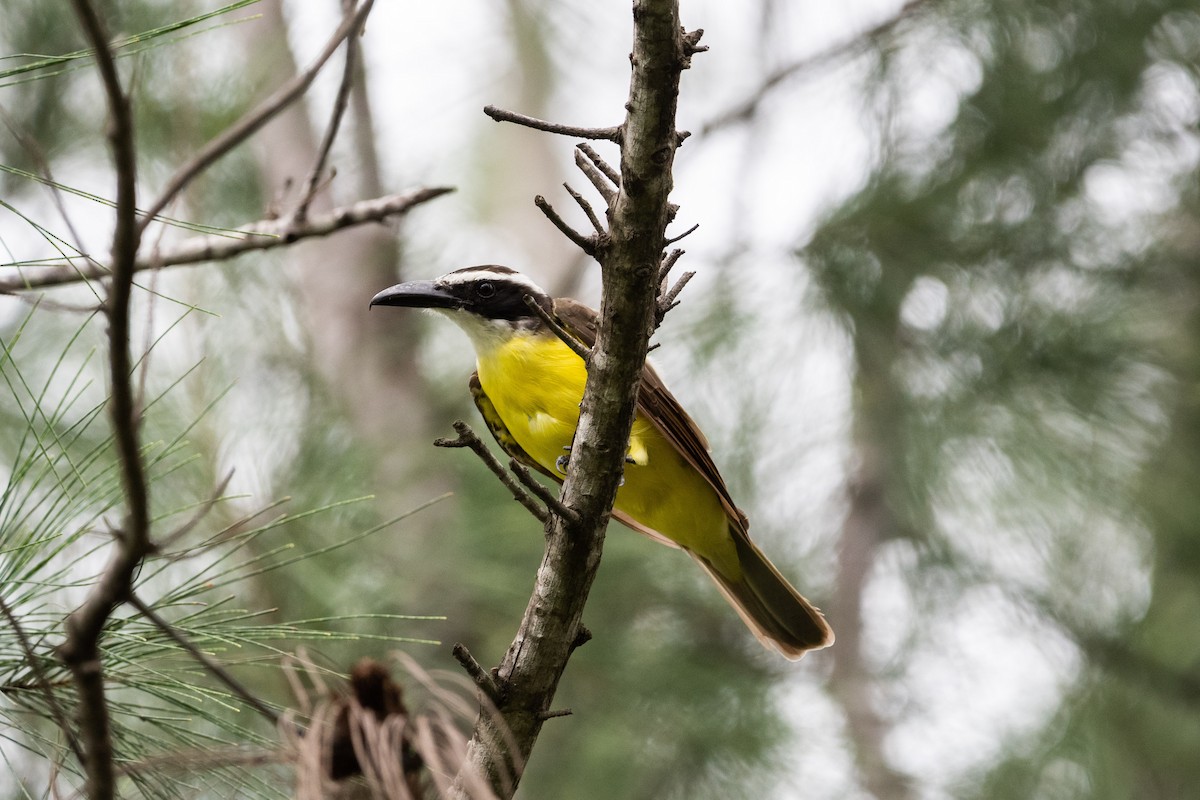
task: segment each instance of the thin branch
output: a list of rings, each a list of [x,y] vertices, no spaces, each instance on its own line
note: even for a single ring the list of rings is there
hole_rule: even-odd
[[[484,107],[484,113],[497,122],[510,122],[537,130],[568,136],[596,140],[606,140],[620,144],[622,133],[621,126],[598,128],[573,126],[554,123],[523,115],[489,105]]]
[[[610,165],[587,143],[581,143],[577,146],[577,150],[581,152],[587,157],[588,161],[596,167],[611,183],[615,187],[620,188],[622,184],[622,179],[621,174]]]
[[[700,227],[699,223],[697,223],[679,235],[665,239],[665,245],[669,246],[670,245],[678,242],[695,232]]]
[[[254,695],[235,678],[220,664],[199,649],[134,593],[130,592],[128,602],[153,624],[195,659],[216,678],[253,709],[263,716],[274,725],[278,723],[280,715]]]
[[[564,717],[573,715],[573,710],[570,708],[564,708],[551,711],[539,712],[538,717],[543,722],[549,719]]]
[[[466,447],[473,451],[510,491],[515,499],[520,503],[536,518],[544,524],[549,516],[549,512],[503,467],[486,446],[465,422],[459,420],[454,422],[453,426],[458,434],[458,438],[453,440],[442,438],[433,442],[436,447],[455,448]]]
[[[53,685],[46,674],[40,659],[35,652],[19,620],[4,599],[0,596],[0,611],[8,621],[16,636],[26,659],[36,679],[36,688],[43,693],[52,718],[63,734],[69,746],[81,764],[85,761],[85,755],[52,688]]]
[[[681,249],[674,249],[668,255],[663,258],[659,270],[658,281],[664,292],[666,289],[666,282],[671,270],[685,251]]]
[[[594,256],[596,252],[596,238],[585,236],[576,231],[567,223],[561,217],[543,196],[537,195],[534,200],[535,206],[540,209],[547,218],[569,239],[585,253],[590,256]]]
[[[689,271],[683,274],[670,290],[661,296],[657,302],[656,309],[656,322],[659,326],[667,313],[679,304],[677,298],[689,281],[695,276],[695,272]]]
[[[78,231],[71,216],[67,211],[64,196],[63,186],[54,179],[50,164],[42,150],[34,140],[22,133],[4,111],[0,108],[0,116],[6,127],[38,168],[41,175],[41,182],[48,190],[70,236],[76,253],[83,253],[83,240]],[[103,302],[96,288],[90,288],[96,298],[98,304]],[[83,310],[90,311],[95,309],[80,309],[66,308],[63,310]],[[66,304],[56,304],[61,308]]]
[[[229,259],[250,251],[264,251],[291,244],[302,239],[320,237],[369,222],[378,222],[407,212],[416,206],[455,190],[447,187],[435,187],[363,201],[299,222],[291,220],[264,220],[250,224],[228,234],[217,234],[193,237],[158,252],[154,258],[139,257],[134,261],[134,272]],[[110,265],[92,261],[87,267],[78,267],[69,263],[51,263],[37,268],[42,271],[34,275],[20,275],[0,281],[0,294],[7,294],[39,288],[107,278],[112,274]]]
[[[322,185],[322,175],[349,102],[357,69],[358,51],[358,40],[362,28],[356,28],[346,38],[343,74],[317,158],[306,182],[293,216],[298,221],[302,221],[307,217],[308,209],[318,190]],[[356,0],[343,0],[344,14],[349,15],[353,10]]]
[[[284,497],[267,504],[258,510],[250,512],[230,523],[204,541],[190,547],[174,552],[166,553],[166,546],[160,543],[156,543],[156,555],[170,561],[181,561],[210,550],[213,546],[229,540],[242,533],[252,520],[286,503],[291,501],[292,497]],[[287,515],[281,515],[277,520]]]
[[[766,77],[756,90],[749,96],[707,122],[698,133],[703,137],[728,126],[751,119],[757,112],[762,103],[773,90],[791,78],[835,63],[845,58],[851,57],[886,36],[928,0],[909,0],[896,15],[846,41],[809,56],[797,60],[776,70]]]
[[[572,519],[577,517],[576,511],[561,503],[557,495],[534,478],[529,469],[515,459],[510,459],[509,468],[523,485],[536,496],[545,503],[549,510],[556,514]]]
[[[611,207],[617,196],[617,192],[604,173],[582,153],[584,145],[580,145],[576,148],[574,157],[576,165],[585,175],[605,201],[607,206]]]
[[[206,145],[190,160],[182,166],[168,182],[157,199],[149,207],[138,228],[142,232],[194,178],[265,125],[271,119],[304,94],[324,65],[345,39],[360,28],[374,4],[374,0],[365,0],[352,14],[347,14],[322,51],[310,66],[278,90],[260,106],[223,131]]]
[[[606,234],[606,230],[598,218],[591,204],[577,191],[572,188],[569,184],[564,182],[563,186],[584,212],[593,226],[597,238]]]
[[[121,85],[103,22],[88,0],[73,0],[75,13],[92,47],[108,105],[109,118],[108,135],[117,181],[114,230],[112,248],[112,280],[105,310],[109,320],[110,412],[126,507],[124,527],[114,546],[107,567],[83,603],[66,621],[66,637],[57,654],[72,671],[79,700],[79,723],[85,757],[86,790],[90,800],[107,800],[115,795],[113,744],[98,641],[113,608],[128,596],[136,568],[150,549],[148,489],[140,450],[139,419],[131,383],[130,306],[135,261],[141,233],[137,223],[135,139],[131,104]]]
[[[545,309],[539,305],[531,295],[526,295],[523,299],[526,305],[537,314],[544,324],[565,344],[584,360],[585,364],[590,362],[592,355],[592,351],[560,325],[558,321]]]
[[[175,530],[155,542],[155,550],[159,552],[165,551],[195,528],[215,507],[217,503],[222,499],[225,492],[234,475],[235,470],[231,469],[205,502],[198,508],[190,519]]]
[[[456,643],[452,649],[452,655],[469,675],[475,684],[490,701],[495,702],[499,697],[499,690],[491,674],[486,671],[476,660],[463,643]]]

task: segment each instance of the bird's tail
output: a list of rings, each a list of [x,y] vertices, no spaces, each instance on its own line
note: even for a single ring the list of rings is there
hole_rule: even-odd
[[[834,633],[819,610],[793,588],[742,530],[730,530],[735,543],[742,574],[735,578],[724,575],[704,558],[688,551],[713,580],[760,642],[791,660],[800,659],[806,651],[826,647],[834,643]]]

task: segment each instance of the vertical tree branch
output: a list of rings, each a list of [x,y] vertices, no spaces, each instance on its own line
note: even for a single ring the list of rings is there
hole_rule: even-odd
[[[79,697],[79,725],[85,753],[87,793],[91,800],[105,800],[115,795],[111,733],[98,641],[112,609],[126,598],[137,566],[149,551],[149,507],[146,476],[139,451],[138,416],[131,374],[130,335],[130,301],[135,261],[140,239],[136,213],[136,160],[131,102],[122,89],[103,23],[88,0],[73,0],[76,15],[93,48],[109,109],[109,138],[117,181],[115,220],[111,258],[112,278],[104,311],[109,319],[110,411],[126,506],[126,516],[104,573],[85,601],[67,620],[67,636],[58,653],[72,671]]]
[[[902,452],[903,444],[895,439],[895,431],[904,413],[904,398],[892,375],[899,356],[898,337],[900,302],[912,280],[904,270],[889,264],[887,286],[865,312],[855,313],[854,446],[858,462],[848,490],[849,511],[842,529],[833,607],[839,621],[838,646],[832,650],[831,688],[842,707],[860,778],[870,794],[879,800],[908,800],[914,794],[908,777],[891,766],[885,754],[885,739],[890,729],[890,721],[877,709],[874,689],[877,678],[865,658],[863,600],[881,546],[905,527],[892,503],[902,478],[896,454]]]
[[[353,31],[346,37],[344,59],[343,74],[328,123],[314,164],[306,181],[293,214],[295,221],[303,222],[307,217],[309,205],[321,185],[325,172],[325,167],[340,129],[341,123],[349,103],[355,79],[362,72],[358,67],[359,54],[358,39],[361,34],[361,28]],[[352,12],[356,0],[342,0],[343,14],[348,15]]]
[[[907,777],[892,768],[885,755],[884,741],[890,725],[875,706],[874,677],[864,657],[863,628],[863,598],[881,544],[896,528],[892,510],[888,508],[883,449],[878,442],[864,440],[860,434],[855,442],[859,464],[849,490],[850,509],[843,526],[839,551],[837,583],[833,603],[839,622],[837,647],[833,649],[833,669],[830,678],[831,689],[842,707],[860,777],[871,796],[880,800],[906,800],[913,796]]]
[[[560,499],[577,514],[572,520],[553,513],[546,527],[547,547],[533,593],[516,636],[496,672],[499,715],[480,715],[468,752],[468,767],[484,774],[500,797],[511,796],[543,723],[566,663],[580,636],[582,611],[601,557],[605,529],[620,479],[622,464],[634,414],[637,387],[654,324],[655,297],[669,211],[673,157],[680,140],[674,127],[680,76],[691,52],[680,27],[678,0],[635,0],[631,85],[622,131],[621,187],[609,210],[610,236],[599,242],[597,256],[602,268],[604,290],[599,331],[592,356],[569,470]]]

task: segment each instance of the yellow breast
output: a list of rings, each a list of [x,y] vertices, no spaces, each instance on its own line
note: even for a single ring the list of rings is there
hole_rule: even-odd
[[[569,447],[578,422],[579,408],[586,380],[586,370],[582,360],[557,338],[534,334],[518,333],[485,352],[478,352],[477,368],[481,385],[513,436],[537,462],[552,470],[557,459],[567,452],[562,448]]]
[[[578,423],[579,409],[586,381],[586,369],[581,359],[553,335],[518,331],[509,337],[485,344],[476,341],[478,375],[482,387],[512,436],[533,459],[551,472],[557,472],[556,461],[567,453]],[[617,495],[615,507],[649,529],[703,556],[731,577],[740,572],[728,528],[728,519],[715,491],[654,426],[639,414],[635,419],[628,451],[633,463],[625,466],[625,481]]]

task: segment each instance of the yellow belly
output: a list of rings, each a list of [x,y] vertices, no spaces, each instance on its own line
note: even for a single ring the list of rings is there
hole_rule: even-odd
[[[518,334],[477,354],[479,381],[510,433],[532,458],[551,472],[556,472],[556,461],[568,452],[577,424],[587,374],[582,360],[556,338],[533,334]],[[618,491],[614,507],[650,529],[707,559],[713,566],[731,578],[741,574],[725,512],[716,492],[651,423],[638,414],[633,423],[629,453],[636,463],[625,465],[625,481]]]

